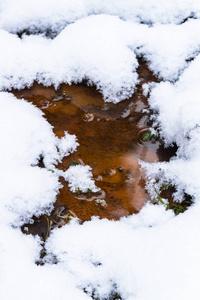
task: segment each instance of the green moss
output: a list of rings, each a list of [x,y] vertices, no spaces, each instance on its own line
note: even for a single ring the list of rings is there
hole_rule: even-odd
[[[75,161],[72,161],[69,166],[70,167],[71,166],[75,166],[79,165],[79,163],[76,159]]]

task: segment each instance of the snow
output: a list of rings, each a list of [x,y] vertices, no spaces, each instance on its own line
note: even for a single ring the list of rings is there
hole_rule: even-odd
[[[78,300],[81,299],[85,300],[90,299],[75,287],[74,281],[68,272],[64,272],[53,265],[43,268],[35,264],[35,262],[38,258],[38,254],[41,249],[38,241],[31,236],[23,235],[20,231],[1,224],[0,249],[0,259],[1,295],[2,299],[19,299],[23,300],[28,299],[45,298],[62,300],[64,294],[66,298]],[[59,281],[59,286],[55,283],[55,279]]]
[[[2,299],[74,299],[80,300],[91,299],[92,292],[101,299],[108,299],[114,289],[125,300],[155,300],[159,299],[196,300],[200,298],[199,280],[200,274],[200,242],[199,238],[200,188],[199,178],[200,170],[200,106],[199,102],[200,88],[199,76],[200,62],[200,40],[199,36],[200,22],[200,2],[196,0],[133,0],[102,1],[82,0],[71,1],[65,0],[33,0],[0,0],[0,104],[1,108],[0,129],[0,190],[0,287]],[[76,137],[67,133],[59,140],[54,134],[52,128],[44,118],[41,111],[25,100],[18,100],[10,93],[5,91],[14,88],[30,87],[34,81],[57,87],[62,83],[80,82],[84,79],[98,88],[106,101],[118,102],[132,95],[138,82],[137,66],[140,55],[146,59],[150,68],[159,79],[159,83],[144,85],[144,93],[150,95],[148,100],[153,113],[154,129],[158,131],[167,146],[174,144],[178,146],[177,154],[168,162],[147,163],[141,162],[149,180],[147,187],[152,198],[156,199],[153,183],[158,190],[165,184],[171,182],[176,189],[174,196],[177,202],[181,202],[186,194],[192,198],[194,204],[185,212],[177,216],[162,205],[147,204],[138,214],[116,221],[93,219],[81,225],[75,220],[60,228],[55,229],[48,239],[45,246],[47,255],[42,266],[37,265],[43,245],[38,237],[22,234],[20,226],[30,221],[32,217],[50,213],[60,188],[59,176],[64,176],[72,190],[98,190],[92,177],[90,166],[74,166],[63,172],[57,169],[57,165],[64,157],[76,151],[78,144]],[[44,168],[37,166],[41,158],[44,163]],[[16,33],[25,32],[20,38]],[[56,257],[58,264],[53,264]],[[48,32],[53,33],[50,39]],[[26,35],[26,31],[34,34]]]
[[[75,135],[71,135],[66,132],[65,131],[65,135],[61,138],[60,137],[58,146],[60,155],[60,160],[65,156],[67,156],[76,151],[78,146],[79,146],[79,143],[78,143]]]
[[[80,191],[84,193],[87,193],[88,190],[91,190],[92,192],[96,192],[100,190],[96,187],[94,180],[93,181],[92,176],[91,167],[87,165],[85,166],[81,165],[77,165],[75,166],[70,166],[67,171],[65,171],[63,175],[66,181],[67,181],[71,191],[74,192]]]
[[[68,0],[59,0],[55,1],[49,0],[45,0],[41,1],[37,0],[17,0],[1,0],[0,7],[0,27],[6,30],[14,33],[28,29],[33,32],[37,30],[42,31],[49,29],[58,32],[62,30],[65,26],[89,15],[98,14],[116,15],[125,20],[130,20],[136,22],[141,22],[151,24],[156,23],[172,23],[179,24],[189,17],[199,17],[200,9],[200,5],[198,0],[167,0],[167,4],[165,0],[158,1],[156,0],[108,0],[110,1],[102,0],[76,0],[72,1]]]
[[[0,89],[4,90],[14,88],[20,89],[26,86],[30,87],[35,80],[48,86],[53,84],[56,88],[63,82],[68,83],[79,82],[86,78],[89,84],[95,84],[102,94],[105,100],[116,103],[131,96],[138,81],[138,76],[136,70],[138,66],[138,56],[142,56],[146,58],[149,63],[149,67],[162,79],[173,81],[177,80],[179,76],[188,65],[187,61],[197,55],[200,47],[200,39],[198,34],[200,26],[198,20],[192,20],[187,22],[180,26],[172,24],[159,24],[153,27],[129,21],[124,21],[115,16],[102,15],[95,16],[93,15],[79,20],[69,25],[64,29],[52,40],[41,35],[23,35],[22,39],[4,30],[0,29],[0,40],[1,44],[0,51]],[[14,52],[11,50],[15,48]]]
[[[67,226],[55,231],[48,241],[49,251],[58,257],[60,267],[70,271],[74,274],[79,285],[86,287],[96,287],[100,300],[108,296],[113,284],[117,284],[117,291],[121,293],[122,299],[175,299],[186,299],[190,298],[195,299],[199,298],[198,277],[200,273],[198,264],[199,260],[200,241],[199,236],[199,223],[196,218],[199,213],[199,205],[182,215],[174,218],[172,213],[164,211],[163,207],[147,205],[141,212],[144,217],[134,216],[125,218],[118,222],[113,222],[106,220],[93,219],[93,221],[85,223],[83,226],[75,225]],[[156,221],[156,225],[153,224],[155,220],[145,220],[151,214],[164,216],[164,218]],[[79,241],[81,247],[77,247],[77,241]]]
[[[18,100],[11,94],[2,91],[0,94],[1,115],[0,122],[0,138],[1,142],[0,155],[0,163],[1,167],[0,178],[2,190],[0,195],[1,211],[1,219],[16,226],[28,220],[33,215],[38,216],[45,212],[49,212],[52,208],[56,198],[60,185],[58,181],[59,176],[58,172],[52,173],[51,169],[55,169],[55,165],[61,160],[63,156],[72,152],[76,149],[77,143],[74,136],[67,134],[60,140],[53,134],[52,127],[42,117],[42,112],[24,100]],[[38,167],[38,162],[42,157],[45,168]],[[61,152],[58,151],[59,147],[61,147]],[[68,146],[66,143],[68,140]]]
[[[77,82],[87,79],[90,84],[96,83],[97,87],[103,94],[105,99],[109,101],[117,102],[131,96],[137,81],[137,73],[135,71],[138,65],[135,54],[130,49],[127,39],[127,35],[123,37],[126,24],[118,18],[103,15],[99,16],[93,16],[86,18],[68,26],[53,40],[40,36],[26,36],[21,40],[16,36],[0,29],[0,40],[2,44],[0,51],[0,62],[1,66],[0,75],[1,82],[0,89],[22,88],[26,86],[31,86],[35,80],[46,85],[54,84],[57,87],[64,82],[68,83]],[[15,52],[11,51],[13,46],[15,47]],[[118,39],[120,34],[121,40]],[[106,64],[107,68],[103,68]]]
[[[200,169],[200,157],[199,153],[200,143],[199,137],[200,131],[199,127],[200,121],[199,111],[200,111],[199,97],[200,89],[200,83],[198,74],[200,58],[199,54],[184,72],[176,84],[171,84],[168,82],[161,83],[154,87],[149,98],[149,102],[152,108],[157,112],[156,121],[159,125],[160,134],[165,140],[166,146],[174,143],[179,147],[175,157],[168,163],[165,162],[151,165],[143,164],[144,167],[147,168],[147,173],[150,178],[161,178],[159,185],[161,186],[164,182],[173,182],[177,189],[175,197],[180,203],[186,193],[196,198],[200,192],[200,188],[198,180]]]

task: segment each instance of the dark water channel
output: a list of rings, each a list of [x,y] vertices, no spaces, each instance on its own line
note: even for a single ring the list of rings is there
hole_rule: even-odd
[[[62,181],[63,187],[60,191],[55,204],[56,209],[63,206],[84,221],[91,219],[92,216],[98,216],[102,218],[115,219],[132,214],[139,211],[149,198],[147,193],[144,188],[145,184],[144,174],[142,172],[138,163],[138,158],[148,162],[152,162],[166,159],[168,155],[162,146],[157,142],[141,142],[142,135],[148,130],[148,117],[142,110],[149,107],[146,99],[142,93],[142,84],[146,82],[156,81],[156,79],[144,63],[139,66],[138,71],[140,78],[140,82],[132,98],[121,102],[119,104],[105,103],[102,98],[101,94],[93,87],[89,87],[83,83],[79,85],[62,85],[57,91],[52,87],[45,87],[35,83],[32,88],[13,92],[19,98],[24,98],[38,107],[43,111],[47,120],[54,128],[54,133],[59,137],[63,136],[65,131],[76,135],[80,145],[75,153],[63,159],[63,162],[58,167],[65,171],[74,160],[91,166],[96,184],[105,194],[106,205],[102,205],[90,200],[90,196],[85,196],[85,200],[81,200],[79,196],[70,192],[67,183]]]

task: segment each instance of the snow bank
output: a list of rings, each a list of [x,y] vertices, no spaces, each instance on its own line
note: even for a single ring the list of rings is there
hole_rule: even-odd
[[[76,0],[72,1],[68,0],[56,0],[58,1],[45,0],[41,1],[37,0],[17,0],[1,0],[0,7],[0,27],[6,30],[14,33],[28,29],[33,32],[38,31],[42,32],[50,29],[53,31],[60,32],[67,24],[72,23],[81,18],[94,14],[104,14],[117,15],[122,19],[137,22],[147,23],[151,25],[153,23],[173,23],[177,24],[182,22],[187,18],[192,16],[199,17],[200,5],[198,0],[167,0],[167,4],[165,0],[158,1],[156,0],[110,0],[108,1],[104,0],[100,1],[96,0]]]
[[[85,78],[92,84],[96,84],[97,88],[103,93],[105,99],[110,101],[117,102],[131,96],[137,81],[137,75],[135,71],[138,65],[135,54],[130,50],[127,39],[127,34],[124,36],[126,24],[116,17],[103,16],[93,16],[78,21],[74,24],[67,26],[53,41],[41,36],[26,36],[21,40],[16,36],[2,30],[0,32],[0,40],[2,44],[0,51],[0,63],[1,67],[0,74],[0,89],[22,88],[26,86],[31,86],[35,80],[46,85],[54,84],[56,87],[63,82],[67,83],[80,82]],[[11,51],[14,46],[15,52]]]
[[[196,300],[200,297],[199,284],[199,277],[200,273],[199,262],[200,239],[199,236],[200,224],[198,220],[200,209],[199,205],[184,214],[174,218],[170,211],[166,212],[163,207],[157,206],[147,205],[139,214],[116,222],[95,219],[91,222],[84,223],[83,226],[76,225],[66,226],[59,230],[54,231],[48,242],[48,249],[49,253],[56,255],[58,259],[58,266],[64,270],[69,271],[75,276],[78,286],[84,287],[89,293],[94,289],[99,299],[109,299],[110,292],[114,289],[124,299],[150,300],[161,299],[166,300],[171,299],[186,300],[190,298]],[[49,258],[51,261],[51,254]]]
[[[194,199],[199,197],[200,191],[199,179],[200,169],[200,155],[199,151],[200,147],[200,114],[199,116],[200,108],[199,96],[200,94],[200,80],[198,75],[200,64],[200,56],[198,55],[197,57],[184,72],[177,83],[173,85],[167,82],[159,84],[153,88],[149,101],[152,108],[157,112],[155,125],[158,129],[165,142],[166,145],[175,144],[179,147],[175,157],[168,163],[143,164],[149,177],[155,179],[159,179],[159,188],[163,183],[170,182],[176,187],[177,191],[174,195],[175,199],[180,202],[184,199],[184,193],[191,195]]]
[[[80,82],[86,78],[89,84],[95,84],[97,88],[101,91],[105,100],[116,103],[131,96],[133,93],[138,80],[137,70],[138,64],[137,56],[142,56],[146,58],[150,67],[156,75],[163,79],[172,81],[177,80],[179,76],[188,65],[188,60],[196,56],[200,48],[200,38],[198,34],[200,27],[198,20],[191,20],[179,26],[171,24],[159,25],[150,28],[146,25],[142,25],[132,22],[125,22],[114,16],[100,15],[96,16],[92,16],[79,20],[68,26],[53,40],[40,36],[25,36],[21,39],[14,35],[0,29],[0,63],[1,67],[0,72],[0,90],[15,88],[20,89],[26,86],[30,87],[35,80],[48,86],[53,84],[56,88],[62,83]]]
[[[35,264],[35,260],[39,260],[39,255],[41,248],[40,243],[37,238],[33,238],[32,236],[24,235],[18,230],[9,227],[4,225],[0,224],[0,273],[1,283],[0,281],[1,295],[1,299],[17,299],[24,300],[28,299],[32,300],[37,299],[63,299],[63,294],[67,299],[84,300],[89,300],[90,298],[86,296],[83,292],[76,288],[74,280],[70,273],[58,268],[54,266],[47,266],[44,268]]]
[[[64,137],[58,139],[53,133],[52,128],[42,116],[43,114],[40,110],[24,100],[18,100],[11,93],[1,92],[0,97],[1,114],[0,123],[0,138],[1,142],[0,153],[0,181],[1,183],[0,204],[0,286],[2,299],[35,299],[37,298],[62,299],[64,292],[67,297],[75,299],[90,299],[83,292],[78,290],[71,275],[53,266],[48,266],[44,269],[36,266],[35,262],[39,260],[42,247],[40,238],[22,234],[20,226],[27,222],[31,222],[32,215],[39,216],[52,210],[60,185],[58,179],[61,172],[54,167],[65,156],[75,151],[78,144],[75,136],[70,135],[66,132]],[[60,290],[54,288],[55,279],[59,280]],[[42,158],[45,168],[40,168],[38,164]]]
[[[166,80],[173,81],[177,80],[183,71],[188,65],[188,61],[196,57],[199,53],[200,45],[200,41],[198,33],[200,24],[198,20],[193,19],[183,24],[178,26],[173,24],[159,25],[159,24],[151,28],[147,28],[146,31],[143,30],[139,49],[136,50],[136,53],[143,56],[149,63],[150,69],[160,78]]]
[[[1,168],[0,177],[1,187],[0,199],[1,221],[3,220],[17,226],[27,221],[34,215],[38,216],[45,212],[48,213],[52,208],[60,185],[58,181],[58,172],[52,173],[51,169],[55,169],[57,162],[61,160],[63,156],[75,150],[77,146],[75,136],[71,136],[66,133],[64,137],[60,140],[54,135],[51,126],[42,117],[42,112],[24,100],[17,100],[12,94],[6,93],[0,93],[1,118],[0,119],[0,138],[1,142],[0,155],[0,162]],[[38,162],[42,159],[46,168],[41,168],[37,166]],[[70,140],[69,145],[65,143]],[[61,146],[61,152],[58,151]]]

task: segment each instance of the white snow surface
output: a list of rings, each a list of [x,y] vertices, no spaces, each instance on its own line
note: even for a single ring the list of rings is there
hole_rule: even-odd
[[[0,63],[1,67],[0,72],[0,90],[15,88],[19,89],[27,86],[31,86],[35,80],[47,86],[53,84],[56,88],[62,83],[80,82],[84,79],[88,79],[88,84],[95,84],[102,94],[105,100],[116,103],[131,96],[138,81],[138,76],[136,70],[138,66],[138,61],[137,57],[142,55],[148,60],[149,66],[160,78],[172,81],[177,80],[179,76],[187,66],[189,60],[197,55],[200,47],[200,38],[198,34],[200,27],[198,20],[191,20],[181,25],[167,24],[162,24],[152,27],[134,22],[121,20],[118,16],[98,15],[94,15],[81,19],[67,26],[52,40],[41,35],[24,35],[22,39],[0,28]]]
[[[149,24],[156,23],[173,23],[178,24],[182,22],[187,18],[192,16],[199,17],[200,11],[200,4],[198,0],[167,0],[167,4],[165,0],[116,0],[101,0],[59,0],[55,1],[51,0],[45,0],[41,1],[37,0],[1,0],[0,5],[0,27],[11,32],[18,32],[28,29],[34,32],[36,29],[42,31],[49,29],[56,31],[62,30],[67,24],[72,23],[79,19],[83,18],[89,15],[103,14],[116,15],[125,20],[130,20],[136,22],[141,22]]]
[[[71,166],[65,171],[63,175],[66,181],[67,181],[71,191],[74,192],[80,191],[84,193],[87,193],[88,189],[92,191],[92,192],[96,192],[99,191],[99,188],[97,188],[93,179],[92,178],[93,175],[92,174],[91,170],[92,170],[90,166],[86,165],[78,165],[74,166]]]
[[[48,241],[48,248],[49,252],[57,256],[59,262],[58,264],[63,270],[70,271],[74,276],[78,286],[85,287],[89,292],[95,287],[97,296],[101,299],[109,298],[109,294],[113,287],[117,285],[117,290],[121,295],[122,299],[136,299],[147,300],[164,299],[162,300],[175,299],[183,300],[190,299],[198,299],[200,294],[198,280],[200,274],[199,261],[200,240],[199,235],[200,225],[198,219],[200,207],[199,206],[194,207],[183,215],[174,218],[172,213],[164,211],[164,207],[148,205],[138,214],[140,215],[125,218],[118,222],[94,219],[92,222],[87,222],[81,227],[75,224],[55,231]],[[76,242],[79,241],[80,248]]]
[[[200,126],[200,103],[199,99],[200,89],[200,80],[198,75],[200,64],[200,55],[198,55],[180,77],[176,84],[171,84],[168,82],[163,82],[155,86],[152,91],[149,100],[151,106],[157,113],[155,125],[159,127],[160,133],[165,140],[166,146],[174,143],[179,147],[175,157],[170,162],[166,163],[166,162],[151,164],[142,163],[148,175],[152,179],[156,179],[160,178],[158,188],[167,183],[172,182],[177,187],[177,191],[174,195],[176,200],[180,202],[182,201],[185,193],[195,198],[198,198],[200,191],[199,179],[200,167]],[[151,186],[151,192],[153,192],[152,185]]]
[[[52,209],[52,205],[55,200],[60,185],[58,181],[58,172],[56,172],[55,165],[62,159],[64,155],[68,154],[77,148],[77,144],[75,136],[71,136],[67,133],[59,140],[53,133],[52,128],[42,117],[42,112],[24,100],[17,100],[11,93],[1,92],[0,95],[1,115],[0,122],[0,138],[1,142],[0,155],[0,160],[1,170],[0,174],[1,190],[0,196],[1,220],[14,225],[18,226],[23,222],[27,221],[33,215],[39,216],[43,211],[48,213]],[[38,162],[42,157],[45,167],[44,169],[37,166]],[[51,169],[55,170],[54,174]]]
[[[93,0],[42,0],[0,0],[0,105],[1,109],[0,128],[0,191],[0,283],[1,299],[13,300],[38,299],[74,299],[80,300],[91,299],[92,291],[100,300],[108,299],[114,289],[125,300],[200,300],[199,282],[200,274],[200,224],[199,220],[200,208],[200,103],[200,81],[199,77],[200,61],[200,19],[200,0],[111,0],[107,1]],[[176,155],[170,161],[151,164],[141,162],[149,178],[148,186],[151,198],[155,198],[154,183],[159,191],[163,184],[171,182],[176,189],[174,196],[178,203],[182,201],[185,193],[192,197],[194,204],[184,213],[177,216],[170,210],[166,211],[162,205],[147,204],[138,214],[116,221],[100,220],[96,217],[80,226],[76,220],[68,225],[53,231],[46,243],[46,262],[44,266],[39,266],[35,263],[39,258],[42,247],[40,238],[21,234],[20,226],[31,221],[32,216],[50,213],[60,187],[59,176],[64,175],[73,190],[80,181],[74,175],[76,170],[83,172],[82,183],[91,185],[90,189],[96,189],[89,167],[78,166],[69,168],[63,175],[56,167],[57,163],[65,156],[75,151],[78,144],[75,136],[71,136],[66,132],[62,139],[58,139],[53,133],[52,128],[43,117],[41,111],[24,100],[18,100],[10,93],[2,91],[7,89],[29,87],[35,80],[46,85],[77,82],[87,79],[89,84],[95,84],[102,93],[106,101],[118,102],[132,95],[138,80],[137,70],[138,64],[138,56],[143,56],[147,61],[150,68],[159,79],[159,83],[144,86],[144,92],[150,91],[149,103],[154,112],[154,127],[160,134],[167,146],[175,143],[178,147]],[[23,31],[33,33],[19,38],[16,34]],[[41,168],[36,165],[42,156],[45,168]],[[52,39],[47,36],[48,31],[53,31],[55,35]]]

